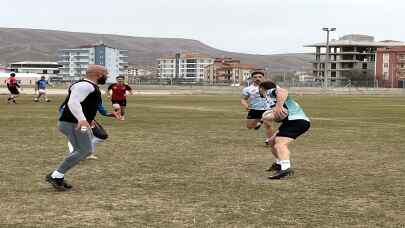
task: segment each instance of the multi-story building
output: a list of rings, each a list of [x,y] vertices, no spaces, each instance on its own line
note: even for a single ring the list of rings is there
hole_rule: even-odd
[[[128,76],[137,77],[152,76],[154,74],[152,70],[148,69],[145,69],[134,66],[128,66],[127,70],[127,74]]]
[[[377,48],[404,45],[404,43],[397,41],[391,41],[391,40],[376,42],[372,36],[362,35],[346,35],[336,40],[332,39],[329,43],[329,60],[327,70],[328,68],[328,79],[334,81],[349,78],[353,73],[370,74],[374,74],[375,70],[375,55]],[[318,43],[316,44],[306,45],[306,47],[316,47],[315,60],[313,63],[313,75],[318,80],[323,80],[325,75],[326,43]]]
[[[49,62],[27,61],[23,61],[25,62],[20,62],[10,63],[9,70],[18,73],[33,73],[42,75],[50,78],[50,80],[56,80],[54,81],[60,80],[62,79],[60,75],[59,76],[61,66],[56,62]]]
[[[241,84],[249,78],[252,71],[255,69],[253,65],[249,64],[241,64],[240,60],[236,60],[231,58],[216,58],[212,64],[208,65],[205,69],[205,79],[211,83],[217,83],[222,82],[235,84]]]
[[[376,56],[376,79],[379,83],[379,85],[384,87],[399,88],[405,88],[405,45],[400,47],[394,47],[378,48]]]
[[[65,81],[73,81],[80,80],[85,74],[88,64],[96,64],[105,66],[109,73],[108,77],[107,82],[114,82],[116,76],[121,75],[125,75],[127,70],[128,62],[128,51],[110,47],[102,43],[101,44],[81,46],[76,48],[66,49],[60,49],[57,54],[58,58],[58,62],[62,67],[60,73]]]
[[[158,60],[158,76],[163,79],[179,79],[193,81],[199,81],[204,79],[204,70],[206,66],[213,63],[214,59],[205,54],[197,53],[177,53],[173,55],[167,55],[161,56]]]

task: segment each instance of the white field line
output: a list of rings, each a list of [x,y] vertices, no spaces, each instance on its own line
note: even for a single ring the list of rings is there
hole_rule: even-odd
[[[342,122],[351,123],[364,124],[382,126],[390,127],[405,128],[405,124],[383,123],[385,122],[364,121],[360,121],[363,119],[357,118],[352,118],[348,119],[342,118],[334,118],[316,117],[312,117],[309,119],[313,120],[328,121]],[[135,106],[142,107],[146,107],[156,109],[169,109],[184,110],[188,110],[204,112],[238,112],[227,109],[219,109],[200,107],[190,106],[186,106],[164,105],[155,106],[145,105],[137,105]]]

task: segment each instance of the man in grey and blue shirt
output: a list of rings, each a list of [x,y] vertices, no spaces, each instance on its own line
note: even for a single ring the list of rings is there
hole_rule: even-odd
[[[103,66],[97,65],[89,65],[84,79],[77,82],[70,87],[68,95],[62,105],[64,107],[59,119],[58,125],[59,129],[67,138],[73,147],[73,151],[67,155],[55,170],[46,176],[46,181],[50,183],[57,190],[64,191],[73,187],[64,181],[65,173],[78,164],[82,160],[92,153],[92,142],[93,134],[91,129],[91,125],[95,125],[94,120],[98,110],[98,106],[101,102],[101,93],[98,84],[105,84],[108,72]]]

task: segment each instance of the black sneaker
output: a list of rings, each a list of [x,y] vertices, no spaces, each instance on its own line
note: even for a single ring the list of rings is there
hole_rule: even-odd
[[[260,128],[262,124],[262,122],[258,122],[255,128],[253,129],[257,130],[260,129]]]
[[[280,171],[281,169],[281,165],[276,163],[274,163],[267,169],[265,170],[269,172],[276,171]]]
[[[288,177],[293,175],[294,172],[293,171],[291,168],[287,168],[289,169],[277,171],[273,176],[267,177],[270,179],[280,179]]]
[[[50,183],[56,190],[61,191],[65,191],[71,188],[72,188],[72,186],[66,182],[65,183],[64,178],[51,178],[51,173],[46,176],[46,181]]]

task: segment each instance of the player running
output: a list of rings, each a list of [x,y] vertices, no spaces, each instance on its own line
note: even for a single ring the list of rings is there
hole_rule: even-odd
[[[46,102],[50,102],[51,101],[47,98],[46,91],[46,87],[49,83],[48,82],[45,78],[45,76],[41,76],[41,79],[36,82],[36,84],[35,91],[38,92],[37,98],[36,96],[34,99],[34,101],[37,102],[39,101],[42,96]]]
[[[266,127],[266,138],[265,143],[267,144],[273,133],[271,126],[265,123],[263,124],[261,120],[263,114],[266,110],[270,109],[272,105],[272,101],[267,99],[260,96],[259,89],[259,84],[264,81],[264,74],[261,72],[254,72],[250,75],[253,81],[253,84],[249,86],[244,88],[242,92],[241,104],[248,113],[246,123],[246,127],[249,129],[259,129],[262,124]]]
[[[108,87],[108,91],[107,94],[108,98],[111,98],[112,106],[113,104],[114,111],[117,111],[121,113],[121,120],[125,120],[125,110],[127,102],[126,97],[127,90],[133,96],[133,92],[132,88],[128,85],[124,83],[125,77],[123,76],[118,76],[116,77],[117,83],[112,84]]]
[[[15,77],[16,76],[14,72],[11,72],[10,75],[11,76],[7,79],[6,84],[9,91],[8,103],[10,103],[12,100],[12,103],[16,104],[16,98],[19,94],[19,92],[18,88],[20,88],[20,86],[17,81]]]
[[[310,127],[310,121],[298,103],[294,101],[292,97],[289,95],[287,90],[277,86],[272,81],[264,81],[259,86],[261,96],[272,100],[276,103],[273,109],[275,117],[283,122],[276,133],[270,138],[269,143],[272,148],[272,152],[276,159],[276,160],[267,171],[277,171],[268,179],[279,179],[284,178],[293,174],[293,171],[291,167],[290,156],[290,152],[288,146],[291,143],[298,137],[306,132]]]

